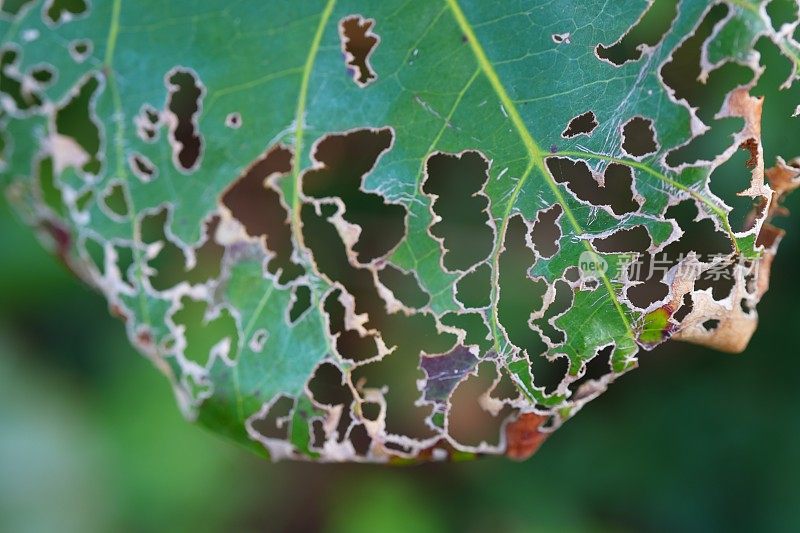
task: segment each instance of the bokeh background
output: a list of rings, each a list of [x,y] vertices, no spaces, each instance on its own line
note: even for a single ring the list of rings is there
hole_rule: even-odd
[[[0,204],[0,531],[20,532],[169,531],[498,531],[800,531],[800,279],[800,193],[787,202],[796,215],[778,223],[790,229],[773,269],[771,288],[758,309],[762,322],[746,353],[733,356],[675,342],[640,355],[640,368],[624,377],[555,434],[530,461],[519,463],[496,457],[469,463],[392,467],[348,465],[271,464],[181,418],[166,380],[128,345],[122,324],[109,316],[104,299],[75,280],[36,240],[3,200]],[[775,89],[787,76],[788,63],[779,59],[755,93],[766,94],[764,139],[767,161],[800,154],[800,119],[785,118],[800,102],[797,90],[779,92]],[[742,183],[744,152],[739,163],[721,172],[717,183]],[[719,141],[712,136],[697,145],[698,153],[713,149]],[[717,82],[740,83],[735,72]],[[699,97],[720,99],[706,89]]]

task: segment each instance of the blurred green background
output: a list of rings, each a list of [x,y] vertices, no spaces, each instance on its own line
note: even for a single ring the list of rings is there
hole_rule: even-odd
[[[271,464],[181,419],[166,380],[129,346],[121,323],[109,316],[103,297],[82,286],[37,242],[4,202],[0,202],[0,501],[0,532],[172,531],[486,531],[800,531],[800,418],[797,395],[800,388],[800,281],[800,193],[787,203],[797,216],[780,222],[790,229],[773,269],[771,288],[759,308],[761,324],[746,353],[734,357],[675,342],[640,356],[640,368],[621,379],[552,437],[532,459],[519,464],[499,457],[458,464],[435,464],[404,468],[352,465]],[[772,90],[785,79],[787,63],[782,62],[755,91],[767,95],[764,141],[767,161],[800,154],[800,119],[784,118],[800,101],[797,89],[778,93]],[[727,166],[718,179],[741,183],[744,153],[735,167]]]

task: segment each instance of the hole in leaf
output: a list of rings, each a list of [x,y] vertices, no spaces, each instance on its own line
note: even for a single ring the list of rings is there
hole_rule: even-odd
[[[311,448],[316,449],[322,449],[326,440],[326,436],[323,421],[317,418],[312,420],[311,427],[312,438],[311,439]]]
[[[337,440],[343,440],[352,421],[350,410],[353,400],[352,391],[346,386],[341,372],[335,365],[328,363],[323,363],[317,369],[308,384],[308,389],[316,402],[333,408],[340,406],[339,414],[340,418],[336,427]]]
[[[75,204],[76,207],[79,212],[86,212],[89,206],[94,199],[94,192],[90,189],[84,192],[76,199]]]
[[[363,418],[370,421],[376,421],[380,418],[381,408],[380,404],[372,402],[362,402],[361,405],[361,413]]]
[[[362,186],[365,176],[373,170],[382,154],[389,150],[393,141],[393,134],[390,128],[376,129],[361,129],[342,134],[328,135],[319,142],[314,151],[314,159],[323,166],[306,171],[302,177],[302,190],[306,196],[322,199],[340,198],[346,207],[343,217],[347,222],[357,225],[361,230],[353,249],[359,261],[365,264],[387,254],[400,242],[405,232],[405,208],[401,205],[389,203],[379,194],[363,192]]]
[[[773,0],[767,4],[766,10],[769,18],[775,31],[779,31],[784,24],[790,24],[798,20],[799,15],[798,10],[798,3],[794,0]]]
[[[311,307],[312,296],[310,287],[306,285],[296,285],[293,292],[294,300],[289,315],[289,320],[292,325]]]
[[[629,120],[623,127],[623,142],[622,147],[625,152],[633,157],[640,157],[657,152],[658,147],[655,136],[652,120],[637,116]]]
[[[485,353],[489,351],[492,345],[488,327],[486,324],[482,315],[476,312],[467,312],[463,313],[449,313],[444,315],[440,320],[443,325],[457,328],[465,332],[464,344],[468,346],[478,346],[481,352]]]
[[[185,338],[185,345],[183,349],[183,354],[186,359],[205,367],[213,351],[226,343],[228,350],[235,350],[238,342],[238,334],[235,320],[227,309],[223,308],[210,314],[207,302],[195,300],[185,296],[181,300],[181,307],[172,317],[175,324],[181,329],[181,333]],[[228,357],[233,361],[236,354],[227,353]]]
[[[134,119],[137,134],[144,142],[151,143],[158,139],[159,129],[162,122],[160,113],[149,104],[144,104],[137,115]]]
[[[224,248],[215,242],[214,237],[219,221],[218,217],[213,217],[205,223],[204,234],[204,241],[195,251],[196,262],[193,268],[187,271],[186,258],[181,248],[176,245],[166,236],[165,231],[167,220],[167,209],[162,209],[156,213],[145,216],[140,222],[142,241],[147,244],[156,243],[161,243],[161,249],[155,257],[147,263],[155,271],[150,280],[155,289],[161,291],[166,290],[182,282],[186,282],[191,285],[202,284],[219,277]]]
[[[433,197],[432,210],[441,219],[430,226],[430,233],[441,241],[444,247],[443,263],[446,269],[452,271],[465,271],[486,258],[491,252],[493,244],[493,231],[489,224],[488,199],[483,193],[483,188],[488,179],[489,162],[478,152],[469,151],[458,155],[439,153],[431,155],[426,162],[426,173],[422,188],[423,192]]]
[[[368,269],[355,266],[349,262],[341,236],[329,219],[337,212],[337,206],[328,204],[317,206],[304,203],[301,210],[302,228],[304,241],[312,253],[319,272],[333,282],[341,283],[349,295],[359,295],[355,300],[355,314],[367,314],[366,328],[378,330],[387,347],[393,348],[392,352],[369,364],[355,367],[352,371],[352,382],[371,388],[386,388],[386,431],[393,434],[409,436],[413,438],[428,438],[433,436],[432,430],[424,422],[431,413],[431,406],[416,404],[419,394],[415,384],[422,374],[418,367],[419,353],[431,354],[444,353],[453,348],[456,341],[455,335],[439,331],[432,314],[419,312],[410,316],[400,312],[389,314],[377,291],[372,274]]]
[[[70,42],[69,47],[69,52],[75,62],[82,63],[92,54],[92,41],[87,39],[79,39]]]
[[[226,126],[232,129],[237,129],[241,127],[242,121],[240,113],[236,112],[227,115],[225,121]]]
[[[348,408],[353,399],[352,391],[346,386],[341,372],[335,365],[326,362],[318,366],[313,376],[308,384],[308,388],[316,402],[331,407],[342,405]]]
[[[378,78],[368,61],[379,41],[379,37],[371,31],[375,23],[374,19],[365,19],[357,14],[343,19],[340,24],[340,34],[343,52],[348,70],[352,72],[353,79],[362,88]]]
[[[695,289],[700,290],[711,289],[712,296],[715,300],[720,301],[729,296],[734,288],[735,282],[734,273],[735,261],[727,261],[719,265],[713,266],[707,270],[701,273],[699,278],[695,283]]]
[[[564,272],[564,279],[569,282],[575,283],[581,279],[581,273],[578,267],[573,265],[567,268]]]
[[[512,408],[505,405],[495,417],[480,406],[480,398],[492,385],[497,372],[495,365],[489,361],[478,366],[477,375],[470,375],[456,387],[452,395],[451,406],[448,415],[448,432],[452,438],[463,445],[478,446],[482,443],[496,446],[501,435],[501,424],[510,415]]]
[[[669,257],[684,257],[693,250],[702,250],[706,256],[710,255],[731,254],[733,250],[733,246],[726,234],[716,229],[713,221],[707,218],[696,220],[699,213],[697,203],[692,200],[687,199],[673,206],[669,207],[665,213],[665,217],[674,219],[684,232],[681,238],[667,247],[664,251]]]
[[[363,424],[355,424],[350,430],[349,435],[349,439],[353,446],[355,453],[360,456],[366,456],[369,452],[372,441],[366,428]]]
[[[610,46],[599,44],[595,50],[597,56],[619,66],[629,61],[634,61],[639,59],[646,48],[651,47],[662,41],[677,16],[678,0],[654,0],[640,18],[617,42]]]
[[[514,400],[520,397],[520,390],[514,382],[511,375],[505,367],[503,367],[499,369],[500,371],[500,378],[495,386],[491,389],[490,397],[501,400]]]
[[[420,287],[419,282],[413,273],[407,273],[387,263],[378,273],[378,277],[381,283],[389,289],[397,299],[401,301],[405,306],[418,309],[423,307],[428,304],[430,300],[430,296]]]
[[[559,316],[571,308],[573,301],[573,289],[569,284],[561,280],[555,282],[556,292],[556,296],[541,318],[535,320],[534,323],[549,340],[554,344],[560,344],[564,342],[566,333],[551,323],[554,318]],[[563,372],[554,372],[557,376],[562,377],[566,371],[566,360],[562,360],[565,365]],[[548,371],[534,368],[534,376]]]
[[[280,273],[279,282],[285,284],[303,274],[305,269],[291,259],[294,248],[288,210],[282,202],[280,190],[276,182],[278,178],[289,173],[292,167],[292,152],[285,147],[277,146],[269,150],[249,167],[244,172],[222,195],[221,202],[242,225],[249,236],[260,239],[265,248],[275,254],[268,263],[268,271],[276,276]]]
[[[56,215],[63,219],[68,215],[68,210],[63,198],[62,192],[56,181],[53,170],[53,160],[49,157],[39,160],[37,173],[39,193],[41,198],[45,205],[51,209]]]
[[[757,289],[756,277],[754,273],[750,273],[745,276],[745,288],[748,293],[752,295],[756,293]],[[754,264],[750,261],[744,261],[743,263],[746,269],[751,269]]]
[[[61,153],[60,150],[67,151],[72,149],[65,147],[54,147],[54,158],[56,158],[56,168],[63,167],[58,163],[59,159],[73,164],[83,160],[81,167],[85,172],[95,175],[99,174],[101,168],[100,153],[100,131],[93,114],[93,98],[100,85],[99,78],[94,74],[85,79],[77,91],[73,93],[69,101],[62,107],[56,111],[55,120],[56,132],[60,135],[74,140],[84,153],[80,154]]]
[[[582,134],[589,135],[598,125],[595,115],[592,111],[588,111],[571,119],[567,127],[561,135],[566,138],[571,138]]]
[[[583,376],[571,384],[569,388],[574,392],[578,391],[581,385],[589,381],[594,381],[599,380],[608,374],[612,371],[611,362],[611,356],[614,350],[614,346],[610,345],[599,349],[594,356],[585,363],[585,368]]]
[[[102,201],[111,213],[121,218],[127,217],[129,213],[129,209],[127,203],[124,184],[120,183],[115,183],[110,187],[102,197]]]
[[[40,88],[46,87],[48,85],[55,79],[55,74],[51,67],[47,66],[42,66],[31,69],[31,78],[36,81]]]
[[[62,22],[69,22],[74,17],[82,14],[86,12],[88,8],[86,0],[48,0],[48,4],[45,8],[45,13],[46,17],[51,23],[56,25]]]
[[[0,5],[0,12],[8,15],[13,17],[20,13],[23,9],[32,4],[34,0],[4,0]]]
[[[537,331],[533,330],[528,323],[533,312],[541,308],[546,287],[544,281],[535,281],[528,276],[528,272],[535,262],[535,256],[527,245],[525,238],[528,228],[521,216],[515,215],[509,220],[504,241],[504,249],[499,258],[500,276],[500,293],[498,307],[498,315],[510,341],[516,346],[530,353],[537,354],[544,352],[547,348]]]
[[[554,392],[566,376],[569,369],[569,360],[565,357],[557,357],[551,360],[546,357],[547,352],[527,353],[527,359],[530,365],[530,371],[533,378],[534,386],[543,388],[546,394],[550,394]]]
[[[158,125],[161,121],[161,117],[159,113],[156,109],[149,105],[145,104],[142,108],[141,112],[143,113],[145,118],[154,126]]]
[[[558,242],[561,237],[561,230],[558,224],[558,220],[563,210],[559,204],[554,204],[553,206],[539,211],[530,234],[530,238],[536,251],[544,258],[552,257],[558,251],[559,247]]]
[[[467,308],[483,308],[489,306],[490,302],[490,295],[492,282],[491,277],[491,267],[487,264],[482,264],[458,280],[456,287],[456,298]]]
[[[680,323],[690,314],[693,309],[693,301],[692,296],[690,291],[683,296],[681,304],[672,317],[676,322]]]
[[[85,252],[85,256],[94,268],[95,271],[101,275],[106,275],[105,262],[105,250],[102,244],[94,238],[90,237],[86,237],[83,241],[83,248]]]
[[[629,267],[629,276],[632,281],[641,281],[642,284],[628,288],[627,296],[634,305],[643,309],[665,297],[669,288],[662,282],[670,269],[688,257],[690,252],[698,250],[704,251],[697,259],[708,263],[714,256],[730,254],[733,250],[731,242],[724,233],[717,230],[710,219],[695,220],[698,214],[697,204],[692,200],[686,200],[667,209],[664,217],[675,219],[684,232],[680,239],[666,247],[664,251],[654,256],[648,253],[642,255],[640,259]]]
[[[631,168],[625,165],[612,163],[607,166],[603,175],[603,185],[600,184],[584,161],[575,161],[565,158],[550,157],[546,161],[547,166],[555,180],[560,183],[565,183],[567,187],[578,199],[596,206],[609,206],[617,216],[636,211],[639,206],[634,199],[632,189],[633,177]]]
[[[19,55],[14,49],[8,48],[4,48],[0,56],[0,92],[9,96],[17,110],[26,111],[41,106],[42,102],[42,96],[36,91],[31,91],[24,87],[21,78],[18,74],[19,62]]]
[[[144,182],[148,182],[157,177],[157,169],[147,157],[138,153],[133,153],[130,157],[128,162],[132,173]]]
[[[260,353],[263,349],[266,342],[269,336],[267,331],[263,328],[255,331],[252,335],[248,343],[248,347],[255,353]]]
[[[289,439],[289,421],[291,418],[291,412],[294,406],[294,399],[288,396],[281,394],[274,401],[267,412],[262,415],[251,420],[251,427],[258,433],[267,438],[285,440]]]
[[[626,296],[634,306],[644,309],[666,297],[669,289],[667,285],[662,282],[669,268],[673,267],[674,261],[664,254],[654,256],[650,254],[643,254],[637,261],[634,271],[629,273],[630,279],[641,283],[628,287],[626,292]]]
[[[641,225],[619,230],[606,237],[593,239],[592,244],[597,251],[603,253],[644,252],[651,246],[651,240],[646,228]]]
[[[706,124],[711,125],[713,130],[714,116],[719,109],[726,95],[733,89],[750,81],[754,75],[753,71],[748,67],[731,62],[727,62],[712,72],[704,83],[699,80],[702,74],[701,61],[701,51],[703,43],[711,36],[716,25],[722,21],[728,12],[728,7],[723,3],[719,3],[710,9],[692,36],[685,40],[661,69],[661,75],[664,82],[673,93],[677,100],[685,99],[691,107],[696,108],[698,117]]]
[[[375,357],[378,353],[378,347],[374,338],[370,336],[362,336],[358,331],[345,329],[345,309],[340,301],[341,291],[337,289],[329,294],[324,301],[323,308],[328,317],[330,334],[334,336],[338,335],[335,344],[336,351],[342,358],[357,362],[363,361]]]
[[[749,229],[746,224],[748,217],[758,201],[750,197],[736,194],[750,187],[751,173],[745,166],[750,156],[746,150],[738,150],[726,161],[714,169],[710,177],[709,185],[711,192],[717,196],[734,210],[728,214],[731,227],[738,231]]]
[[[723,152],[731,145],[735,134],[742,130],[744,123],[743,119],[739,117],[730,117],[715,120],[711,129],[691,140],[688,144],[672,150],[668,153],[665,162],[672,167],[677,167],[684,164],[692,165],[700,161],[710,161]]]
[[[135,261],[133,249],[129,246],[118,246],[120,245],[114,247],[116,254],[116,259],[115,264],[122,280],[133,286],[138,285],[133,283],[135,274],[132,271]]]
[[[188,69],[176,68],[169,76],[167,81],[168,97],[167,104],[170,138],[173,154],[173,161],[177,169],[186,172],[191,172],[199,166],[202,153],[203,142],[198,127],[199,114],[202,108],[202,101],[205,91],[195,74]]]

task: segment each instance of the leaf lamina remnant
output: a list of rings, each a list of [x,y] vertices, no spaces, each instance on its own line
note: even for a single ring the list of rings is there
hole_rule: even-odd
[[[715,2],[566,0],[561,3],[394,0],[372,3],[369,14],[345,0],[233,3],[214,0],[185,8],[177,18],[169,1],[24,0],[0,5],[0,177],[11,201],[71,270],[105,295],[133,342],[167,377],[186,416],[273,459],[406,463],[500,454],[520,460],[535,452],[548,436],[624,373],[636,367],[639,353],[673,339],[741,352],[756,327],[757,311],[783,231],[772,224],[786,195],[800,184],[800,163],[788,153],[767,171],[761,128],[762,113],[771,58],[791,67],[779,87],[796,91],[800,53],[798,12],[741,0]]]

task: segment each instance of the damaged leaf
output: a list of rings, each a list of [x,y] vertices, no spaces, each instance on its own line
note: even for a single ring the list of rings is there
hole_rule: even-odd
[[[796,131],[800,99],[774,123],[761,125],[765,93],[800,90],[799,16],[775,23],[764,1],[562,0],[547,2],[301,0],[293,3],[208,1],[180,7],[171,2],[27,0],[0,4],[0,179],[8,198],[75,274],[102,293],[125,324],[129,338],[170,381],[184,415],[270,458],[391,463],[469,459],[490,453],[526,459],[560,426],[658,345],[673,338],[736,353],[747,347],[783,231],[773,224],[785,196],[800,185],[800,163],[791,154],[766,162],[761,127]],[[787,76],[775,87],[765,87],[773,55]]]

